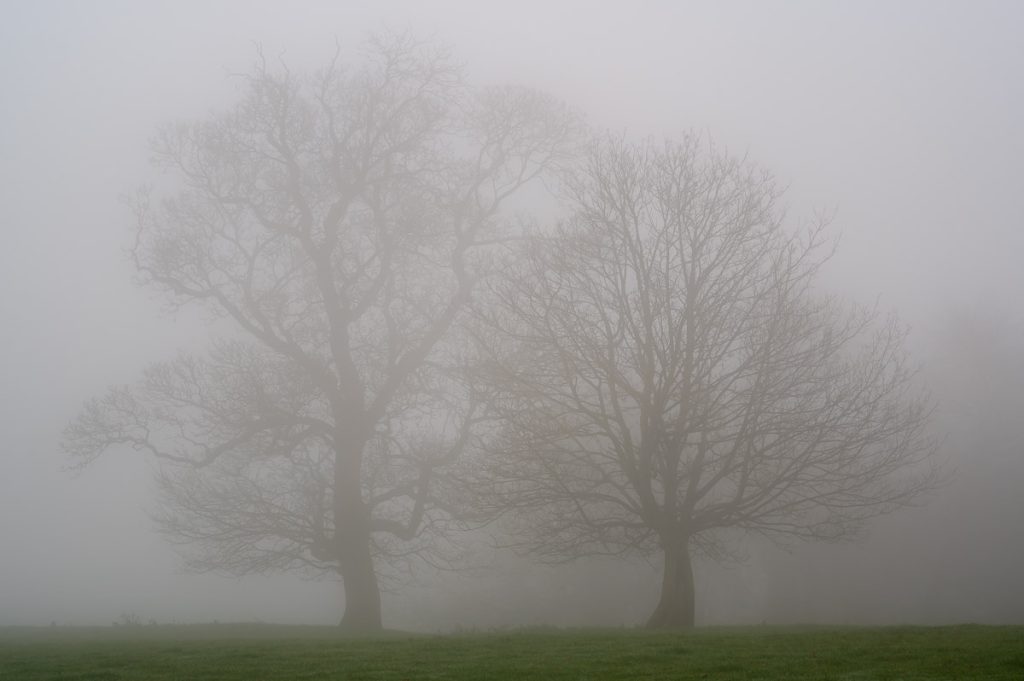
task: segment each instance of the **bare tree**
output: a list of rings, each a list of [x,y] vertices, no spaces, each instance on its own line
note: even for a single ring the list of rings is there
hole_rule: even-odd
[[[366,630],[381,627],[380,567],[414,554],[429,560],[434,537],[457,513],[445,491],[444,473],[474,441],[475,401],[457,371],[463,344],[453,332],[484,272],[481,258],[488,246],[508,232],[500,211],[507,198],[569,152],[575,120],[561,105],[535,92],[512,88],[470,89],[442,51],[399,37],[371,42],[364,65],[346,70],[336,59],[318,74],[304,77],[259,61],[236,107],[203,121],[165,127],[155,141],[155,158],[179,185],[164,201],[140,199],[133,257],[144,283],[166,293],[172,305],[198,305],[213,313],[219,338],[208,354],[182,357],[151,368],[139,383],[90,402],[65,434],[65,447],[83,466],[111,447],[126,445],[153,455],[161,464],[159,525],[173,540],[186,543],[191,567],[240,574],[298,569],[343,578],[345,592],[344,626]]]
[[[601,140],[565,184],[572,218],[522,249],[514,270],[495,288],[481,347],[490,357],[487,377],[496,393],[500,419],[485,482],[478,482],[481,501],[505,512],[520,544],[543,558],[558,561],[589,554],[663,554],[664,568],[660,600],[648,623],[651,627],[688,627],[694,624],[693,552],[720,555],[724,532],[733,528],[772,536],[835,540],[850,536],[868,519],[914,501],[935,482],[928,460],[934,446],[925,433],[930,408],[927,398],[913,387],[898,322],[817,294],[814,275],[830,253],[822,249],[824,220],[794,236],[783,229],[778,189],[771,175],[692,136],[679,143],[631,145],[619,140]]]

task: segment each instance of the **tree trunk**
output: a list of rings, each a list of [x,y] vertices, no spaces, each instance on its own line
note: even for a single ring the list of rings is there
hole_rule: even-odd
[[[348,631],[367,632],[382,630],[381,603],[380,590],[370,550],[370,536],[366,533],[352,533],[340,547],[342,553],[341,568],[345,597],[345,610],[339,626]]]
[[[382,627],[380,590],[371,551],[370,510],[362,499],[361,478],[361,460],[363,441],[352,447],[355,455],[338,452],[335,459],[334,518],[339,571],[343,580],[345,596],[345,610],[340,623],[341,627],[349,631],[368,632],[379,631]],[[358,432],[353,427],[350,432]]]
[[[657,606],[647,622],[647,628],[667,628],[688,629],[693,627],[695,622],[695,595],[693,570],[687,542],[665,542],[664,555],[664,569],[660,599]]]

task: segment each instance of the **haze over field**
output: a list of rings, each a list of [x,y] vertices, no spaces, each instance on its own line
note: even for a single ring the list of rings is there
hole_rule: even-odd
[[[918,506],[872,521],[860,541],[847,544],[794,544],[789,554],[760,539],[736,539],[742,562],[697,562],[697,623],[1024,623],[1024,499],[1024,442],[1017,423],[1024,408],[1024,274],[1018,260],[1024,251],[1024,77],[1023,8],[1014,2],[790,3],[557,2],[307,2],[287,9],[278,3],[7,3],[0,14],[0,229],[0,383],[0,624],[105,624],[131,614],[145,621],[252,621],[335,624],[339,616],[340,585],[288,576],[234,578],[182,572],[180,557],[154,530],[154,463],[133,451],[110,451],[78,476],[69,475],[60,435],[88,399],[136,379],[147,364],[206,346],[207,318],[192,310],[169,312],[161,296],[133,285],[131,213],[118,198],[160,178],[150,166],[149,140],[160,125],[182,119],[201,119],[234,103],[243,91],[235,74],[251,72],[259,46],[273,68],[281,61],[297,72],[320,67],[336,52],[358,64],[359,49],[372,31],[405,31],[450,48],[474,84],[519,84],[543,90],[582,113],[592,127],[632,137],[677,138],[694,129],[773,172],[784,187],[789,226],[800,226],[819,213],[835,213],[828,235],[842,235],[837,252],[820,273],[824,288],[899,316],[911,327],[906,346],[937,403],[931,426],[941,442],[937,458],[953,477]],[[658,600],[660,563],[599,558],[551,568],[505,552],[490,553],[484,532],[471,544],[484,567],[468,572],[439,572],[424,566],[383,596],[386,626],[428,630],[525,624],[642,624]]]

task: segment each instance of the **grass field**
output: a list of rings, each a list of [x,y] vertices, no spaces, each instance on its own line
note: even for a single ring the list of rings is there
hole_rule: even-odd
[[[98,628],[0,628],[0,680],[219,680],[323,679],[382,680],[427,679],[567,679],[878,680],[974,679],[1024,681],[1024,627],[759,628],[709,628],[686,633],[654,633],[636,630],[524,631],[437,636],[392,633],[366,638],[340,638],[334,628],[255,625],[207,625]]]

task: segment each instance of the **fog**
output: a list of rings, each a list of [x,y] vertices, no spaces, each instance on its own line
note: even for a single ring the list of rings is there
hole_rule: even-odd
[[[827,289],[898,315],[910,326],[909,349],[936,401],[933,423],[948,481],[919,505],[870,522],[862,538],[846,544],[794,544],[786,552],[761,539],[737,538],[743,561],[697,563],[697,624],[816,623],[861,624],[1024,623],[1024,499],[1024,443],[1018,422],[1024,410],[1024,273],[1017,260],[1024,251],[1024,41],[1024,7],[1013,2],[788,3],[694,2],[603,3],[575,2],[309,2],[292,7],[270,2],[160,3],[7,3],[0,14],[0,227],[4,239],[0,263],[0,624],[107,624],[129,615],[160,622],[253,621],[332,624],[340,617],[340,585],[288,575],[237,578],[183,572],[181,559],[153,528],[154,464],[141,454],[114,450],[78,475],[69,474],[59,437],[87,399],[138,377],[144,366],[205,343],[207,329],[200,314],[167,311],[161,297],[136,286],[129,257],[132,217],[119,198],[157,177],[149,164],[149,139],[163,122],[202,117],[235,101],[239,74],[253,65],[257,49],[297,70],[319,67],[338,49],[347,57],[375,30],[405,30],[450,47],[474,82],[534,86],[576,107],[598,129],[662,138],[695,129],[773,171],[786,188],[787,214],[795,225],[819,211],[834,212],[839,248],[822,273]],[[425,630],[526,625],[638,625],[658,602],[659,562],[594,558],[552,568],[504,551],[488,551],[486,530],[469,544],[479,547],[475,569],[451,574],[423,566],[383,595],[386,627]]]

